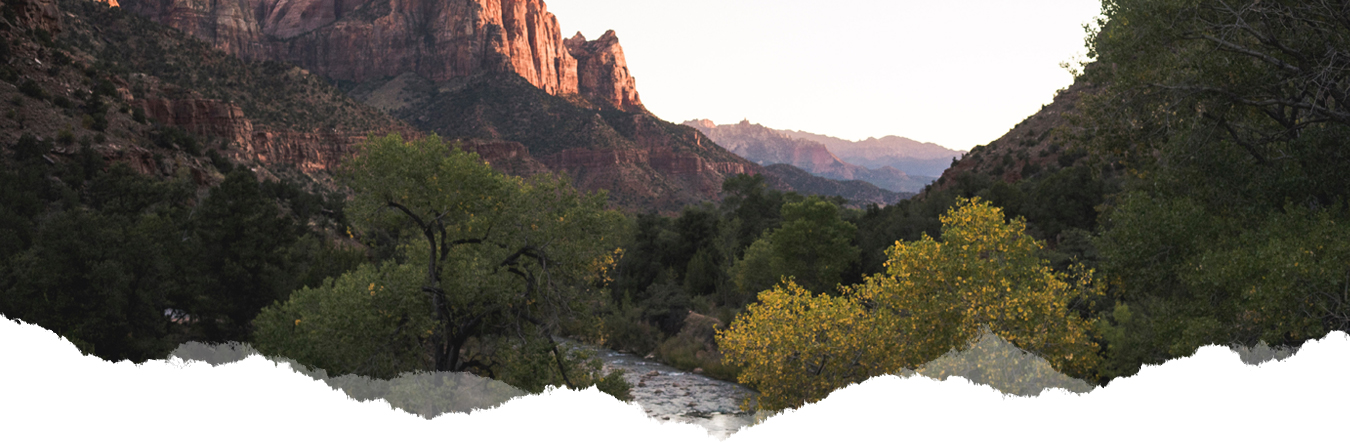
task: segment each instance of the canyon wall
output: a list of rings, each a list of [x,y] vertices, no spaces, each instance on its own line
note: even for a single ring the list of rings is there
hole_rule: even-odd
[[[131,104],[144,110],[146,116],[164,124],[176,126],[194,134],[222,139],[228,142],[231,149],[225,152],[241,160],[255,160],[264,165],[288,165],[306,173],[333,170],[354,153],[355,146],[366,139],[366,134],[329,131],[314,131],[308,132],[255,126],[238,105],[215,100],[194,98],[186,99],[152,98],[133,100]],[[413,137],[418,134],[394,128],[395,132],[404,132],[404,137]]]
[[[6,0],[5,4],[14,12],[18,26],[44,30],[53,35],[61,32],[60,13],[54,0]]]
[[[616,36],[611,32],[592,42],[563,40],[558,21],[541,0],[473,0],[459,1],[431,0],[124,0],[121,5],[131,11],[176,28],[212,44],[222,50],[245,58],[288,61],[333,79],[359,82],[394,77],[409,71],[437,83],[484,73],[515,72],[537,87],[554,96],[580,94],[597,104],[636,112],[642,108]]]

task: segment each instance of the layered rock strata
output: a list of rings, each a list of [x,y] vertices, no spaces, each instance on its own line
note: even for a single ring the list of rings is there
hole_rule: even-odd
[[[18,26],[44,30],[53,36],[61,31],[60,16],[55,0],[6,0],[4,4],[13,10]]]
[[[558,21],[541,0],[222,0],[124,0],[122,7],[207,41],[222,50],[246,58],[288,61],[330,78],[361,83],[411,72],[437,83],[484,73],[515,72],[537,87],[553,95],[580,94],[599,105],[628,110],[642,109],[633,81],[613,31],[593,42],[563,40]]]
[[[583,95],[591,97],[610,97],[616,107],[630,111],[640,111],[643,107],[635,86],[635,80],[629,73],[621,46],[614,31],[610,30],[594,41],[589,41],[579,32],[573,37],[564,41],[568,50],[577,60],[578,88]]]
[[[333,170],[354,153],[355,146],[365,140],[367,134],[329,131],[308,132],[270,129],[263,126],[256,127],[239,106],[217,100],[193,98],[185,99],[154,98],[134,100],[133,105],[142,108],[147,116],[164,124],[176,126],[195,134],[226,140],[232,148],[238,149],[233,153],[240,159],[255,160],[264,165],[290,165],[305,173]],[[412,137],[418,134],[408,133],[404,137]]]

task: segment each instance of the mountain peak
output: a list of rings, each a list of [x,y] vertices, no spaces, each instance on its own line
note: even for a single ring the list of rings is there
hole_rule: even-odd
[[[711,120],[691,120],[683,123],[702,132],[719,145],[735,154],[762,165],[781,164],[791,165],[818,177],[839,180],[860,180],[894,192],[916,192],[930,181],[927,177],[913,177],[901,170],[891,167],[869,169],[843,160],[820,142],[806,139],[790,137],[783,132],[752,123],[746,119],[734,125],[715,125]]]

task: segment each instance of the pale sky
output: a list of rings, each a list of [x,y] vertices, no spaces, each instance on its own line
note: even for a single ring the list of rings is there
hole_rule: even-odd
[[[579,31],[592,40],[611,28],[616,31],[645,106],[657,116],[675,122],[704,117],[723,125],[745,119],[777,129],[794,129],[851,139],[897,135],[962,151],[992,141],[1052,100],[1054,92],[1072,83],[1072,76],[1058,64],[1084,57],[1084,26],[1100,13],[1100,0],[681,0],[544,0],[559,20],[565,39]]]

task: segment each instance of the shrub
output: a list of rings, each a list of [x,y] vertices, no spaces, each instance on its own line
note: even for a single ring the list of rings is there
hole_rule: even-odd
[[[25,95],[39,100],[46,99],[48,96],[47,92],[35,82],[29,79],[22,82],[18,87],[19,91]]]
[[[75,139],[74,135],[69,128],[59,131],[56,138],[56,142],[64,146],[68,146],[74,143]]]
[[[1038,173],[1042,170],[1042,165],[1035,163],[1027,163],[1022,170],[1022,177],[1029,177],[1034,175]]]
[[[662,337],[660,330],[649,322],[643,320],[641,308],[624,303],[603,317],[604,337],[604,344],[609,347],[618,350],[631,352],[640,355],[645,355],[654,351],[660,342]]]
[[[105,114],[101,112],[91,115],[85,114],[90,117],[89,119],[89,128],[96,131],[102,132],[106,130],[109,124]]]
[[[227,174],[233,170],[233,164],[216,150],[212,149],[206,152],[213,166],[220,172],[224,174]]]

